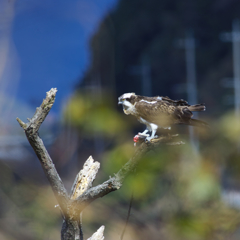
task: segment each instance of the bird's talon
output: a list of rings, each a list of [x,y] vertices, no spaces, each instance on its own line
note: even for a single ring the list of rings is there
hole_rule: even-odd
[[[145,137],[149,137],[149,134],[142,133],[138,133],[138,135]]]

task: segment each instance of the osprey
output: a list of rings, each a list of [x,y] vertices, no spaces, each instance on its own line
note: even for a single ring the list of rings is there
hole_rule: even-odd
[[[138,120],[140,122],[146,125],[146,130],[138,134],[147,136],[147,140],[149,141],[155,137],[156,132],[158,128],[170,129],[172,124],[183,124],[195,126],[206,127],[209,125],[201,120],[192,119],[193,114],[192,111],[205,111],[205,107],[204,104],[189,105],[187,101],[181,100],[172,100],[167,97],[162,97],[158,96],[154,97],[148,97],[136,95],[135,93],[125,93],[118,98],[118,104],[122,104],[124,113],[128,115],[130,114],[135,116]],[[146,132],[151,131],[151,136]]]

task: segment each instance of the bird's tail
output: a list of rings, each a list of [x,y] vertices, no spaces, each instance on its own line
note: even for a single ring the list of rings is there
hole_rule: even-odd
[[[205,105],[203,104],[198,104],[194,105],[191,105],[187,108],[191,111],[205,111],[206,109]]]
[[[189,125],[199,127],[209,128],[209,124],[203,121],[195,119],[190,119],[189,124]]]

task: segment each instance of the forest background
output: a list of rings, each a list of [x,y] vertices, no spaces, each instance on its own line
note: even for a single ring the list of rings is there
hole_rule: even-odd
[[[188,127],[178,127],[172,131],[180,134],[179,139],[186,141],[184,146],[162,148],[156,153],[151,155],[139,166],[138,173],[128,179],[122,189],[98,200],[85,210],[83,226],[86,236],[90,236],[103,223],[106,227],[106,239],[116,239],[120,235],[126,220],[129,202],[133,191],[134,197],[131,217],[125,239],[195,239],[238,239],[239,217],[239,140],[240,130],[238,118],[234,114],[235,99],[233,83],[234,73],[233,46],[231,37],[227,39],[225,32],[230,33],[240,18],[240,2],[232,0],[210,1],[205,0],[193,1],[119,0],[104,17],[95,29],[89,42],[90,50],[88,65],[79,75],[71,95],[62,98],[58,106],[49,116],[40,131],[44,141],[64,182],[69,190],[76,174],[90,154],[102,164],[96,183],[102,182],[119,169],[131,156],[134,150],[132,138],[138,131],[142,131],[144,126],[137,123],[135,119],[125,115],[117,105],[117,97],[126,92],[134,92],[140,95],[154,95],[168,96],[173,99],[188,99],[187,83],[186,48],[184,41],[188,36],[195,40],[195,69],[197,96],[198,103],[205,103],[208,110],[197,117],[210,123],[211,128],[208,132],[202,131],[194,132],[198,142],[197,150],[189,139]],[[11,106],[18,106],[18,98],[2,99],[1,109],[3,118],[10,124],[1,127],[1,152],[0,213],[1,217],[0,228],[1,239],[60,239],[61,216],[58,209],[54,208],[56,201],[37,161],[20,127],[9,125],[18,117],[25,119],[34,115],[32,109],[17,111]],[[44,85],[36,73],[36,79],[32,78],[31,87],[20,84],[18,91],[23,95],[38,90],[37,95],[44,99],[46,90],[40,91],[37,85]],[[70,80],[65,77],[62,81],[66,85],[61,85],[60,81],[50,81],[46,84],[56,84],[49,87],[66,86]],[[31,101],[31,107],[40,106],[41,100],[37,98]],[[35,61],[36,65],[42,66],[43,62]],[[45,75],[51,77],[49,69]],[[52,42],[53,47],[59,42]],[[32,48],[39,48],[34,43]],[[56,67],[55,72],[62,71]],[[21,63],[20,68],[26,67]]]

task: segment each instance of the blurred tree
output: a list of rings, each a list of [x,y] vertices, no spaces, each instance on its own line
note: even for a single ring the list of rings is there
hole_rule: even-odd
[[[212,1],[202,0],[166,1],[121,0],[116,9],[109,14],[101,24],[98,31],[91,40],[92,61],[88,70],[79,84],[79,90],[69,101],[64,112],[64,117],[74,131],[78,131],[83,138],[88,139],[87,144],[82,143],[78,150],[77,159],[85,160],[85,156],[93,151],[92,139],[97,138],[108,141],[100,157],[102,171],[95,183],[101,182],[118,170],[132,155],[135,150],[131,141],[132,135],[129,130],[135,120],[118,113],[115,108],[116,97],[124,92],[134,91],[141,94],[142,90],[140,75],[131,75],[132,67],[141,64],[144,57],[148,58],[151,68],[152,90],[153,95],[168,95],[174,98],[184,98],[183,94],[174,92],[174,83],[185,83],[185,70],[184,53],[177,45],[178,39],[185,37],[186,30],[192,29],[198,42],[197,51],[197,78],[200,99],[207,103],[208,111],[213,116],[218,116],[226,110],[222,100],[227,91],[218,84],[222,77],[232,77],[232,54],[230,44],[223,43],[218,39],[221,32],[231,29],[232,20],[239,17],[240,2],[233,0]],[[239,225],[240,221],[239,206],[239,185],[240,166],[239,139],[240,133],[238,121],[231,112],[213,120],[209,134],[200,132],[200,151],[197,155],[189,145],[174,147],[167,146],[151,152],[146,155],[134,175],[129,176],[121,190],[95,202],[84,211],[84,230],[88,236],[102,223],[106,226],[106,239],[118,239],[125,222],[130,195],[134,192],[134,197],[130,221],[124,239],[157,239],[176,240],[225,239],[234,240],[239,239]],[[1,161],[0,172],[1,177],[0,186],[1,219],[0,232],[0,239],[55,239],[59,238],[60,214],[54,207],[55,203],[54,197],[49,187],[33,185],[33,179],[28,176],[20,177]],[[66,185],[70,185],[68,181],[79,168],[75,166],[68,172],[65,163],[64,168]],[[55,156],[61,156],[65,144],[55,149]],[[30,173],[33,168],[24,170]],[[91,90],[84,93],[83,88]],[[229,200],[233,192],[235,197]],[[186,136],[181,135],[181,140]]]
[[[109,89],[118,96],[125,92],[135,92],[141,95],[143,91],[141,83],[141,74],[132,76],[131,71],[132,67],[141,64],[143,58],[147,57],[149,61],[151,71],[152,87],[152,95],[168,95],[172,98],[187,98],[184,92],[179,93],[175,91],[175,84],[186,83],[185,60],[185,54],[183,50],[178,47],[178,39],[185,37],[186,31],[192,30],[197,41],[196,59],[197,77],[198,88],[200,101],[207,102],[212,115],[218,114],[230,107],[223,104],[227,94],[231,94],[232,90],[227,91],[218,84],[223,77],[232,77],[232,57],[231,44],[222,43],[219,37],[222,31],[231,30],[232,20],[239,17],[240,3],[236,1],[210,1],[206,0],[192,1],[189,0],[181,1],[174,0],[170,1],[165,0],[161,1],[154,0],[144,1],[132,0],[134,1],[120,0],[115,10],[108,14],[101,24],[98,31],[92,38],[91,43],[92,60],[90,66],[82,80],[80,79],[79,87],[88,86],[94,84]]]

